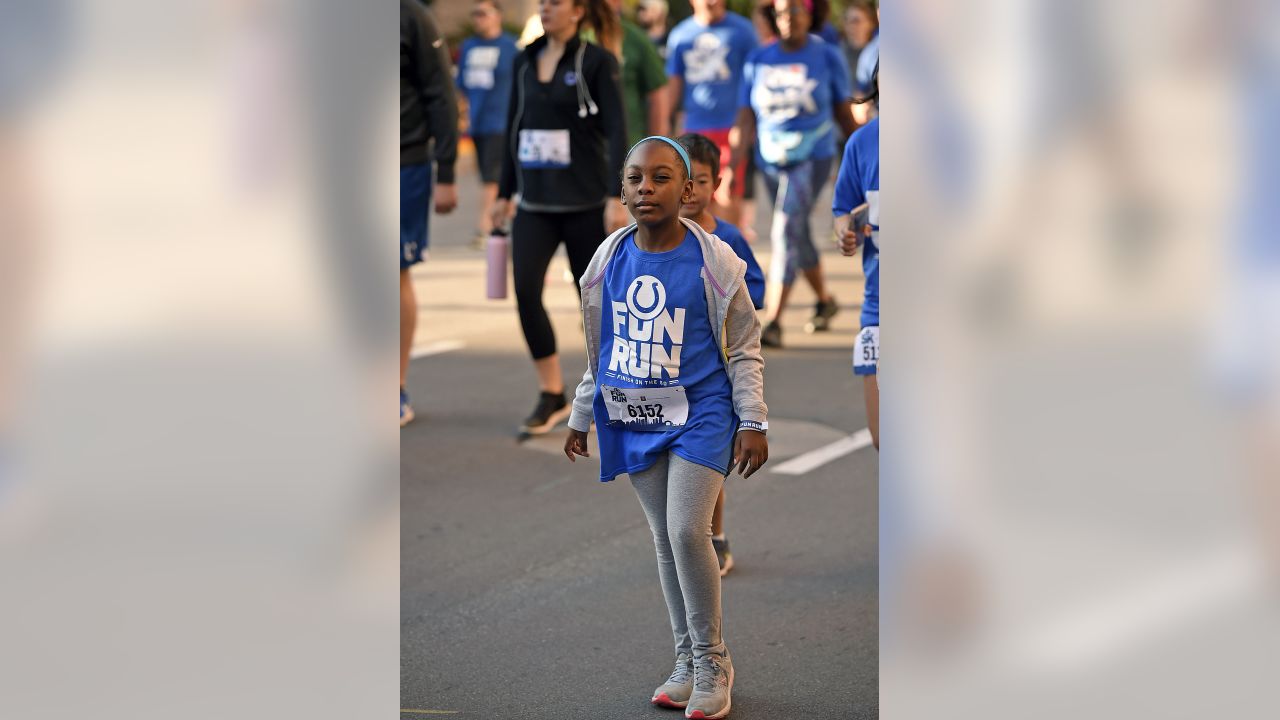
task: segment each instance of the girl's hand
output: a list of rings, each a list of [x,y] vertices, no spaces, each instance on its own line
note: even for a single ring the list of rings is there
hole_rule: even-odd
[[[511,204],[509,200],[500,198],[495,200],[491,210],[491,215],[490,220],[493,228],[503,228],[507,227]]]
[[[442,215],[451,213],[456,207],[458,203],[457,197],[456,186],[452,183],[439,183],[435,189],[434,196],[434,204],[436,212]]]
[[[862,243],[863,236],[870,236],[870,226],[865,226],[860,234],[857,228],[853,228],[851,215],[840,215],[834,219],[836,242],[844,256],[853,256]]]
[[[744,477],[749,477],[767,462],[768,456],[768,446],[766,436],[761,432],[754,430],[740,430],[735,436],[733,458],[730,470],[736,467],[739,474]]]
[[[574,454],[584,457],[590,457],[587,441],[587,433],[585,432],[570,429],[564,445],[564,452],[571,462],[576,462]]]

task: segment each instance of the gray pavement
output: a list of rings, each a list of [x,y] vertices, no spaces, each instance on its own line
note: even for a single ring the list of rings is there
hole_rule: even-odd
[[[512,301],[484,300],[484,254],[468,247],[479,187],[465,163],[458,174],[462,206],[454,215],[433,218],[431,256],[414,274],[421,312],[409,389],[420,419],[401,431],[402,717],[553,718],[677,718],[681,714],[649,706],[649,693],[671,670],[671,639],[648,530],[629,482],[599,483],[595,458],[571,464],[559,453],[564,431],[520,443],[514,428],[533,406],[536,388]],[[860,385],[848,370],[862,281],[858,263],[827,249],[823,260],[843,309],[831,333],[807,337],[801,330],[813,298],[801,287],[786,321],[788,349],[766,353],[766,398],[771,408],[771,463],[753,477],[729,479],[726,524],[737,566],[723,584],[724,631],[737,671],[732,718],[764,720],[791,718],[864,718],[877,716],[877,458],[873,449],[860,449],[799,476],[776,474],[771,467],[866,427]],[[580,377],[585,363],[574,289],[560,278],[565,263],[557,257],[547,295],[570,386]],[[755,248],[763,265],[768,259],[763,240]],[[766,211],[756,232],[767,238]],[[828,227],[820,210],[814,226]]]

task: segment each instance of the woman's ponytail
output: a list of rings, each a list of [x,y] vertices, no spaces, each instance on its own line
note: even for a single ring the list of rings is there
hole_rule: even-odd
[[[577,0],[577,4],[585,9],[585,13],[579,28],[590,28],[593,32],[598,43],[620,59],[622,54],[622,27],[618,16],[610,6],[606,0]]]

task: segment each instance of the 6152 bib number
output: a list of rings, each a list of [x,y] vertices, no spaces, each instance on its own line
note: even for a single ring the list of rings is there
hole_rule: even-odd
[[[660,388],[621,388],[601,385],[600,391],[609,415],[608,425],[635,430],[661,431],[683,426],[688,419],[688,402],[683,387],[675,386]]]

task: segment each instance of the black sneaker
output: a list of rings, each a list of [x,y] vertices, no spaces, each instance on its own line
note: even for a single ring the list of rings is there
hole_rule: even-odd
[[[521,428],[522,432],[532,435],[540,435],[549,432],[560,422],[568,418],[571,413],[571,408],[568,404],[563,393],[550,393],[542,392],[540,396],[534,411],[524,422]]]
[[[734,564],[733,558],[730,551],[727,537],[722,539],[713,537],[712,541],[718,560],[720,576],[723,577],[733,568]]]
[[[831,318],[835,316],[839,310],[837,303],[833,296],[829,301],[818,301],[815,305],[814,315],[806,325],[804,330],[808,333],[822,332],[829,330]]]
[[[782,348],[782,333],[781,328],[778,322],[774,321],[762,328],[761,335],[761,343],[763,347]]]

